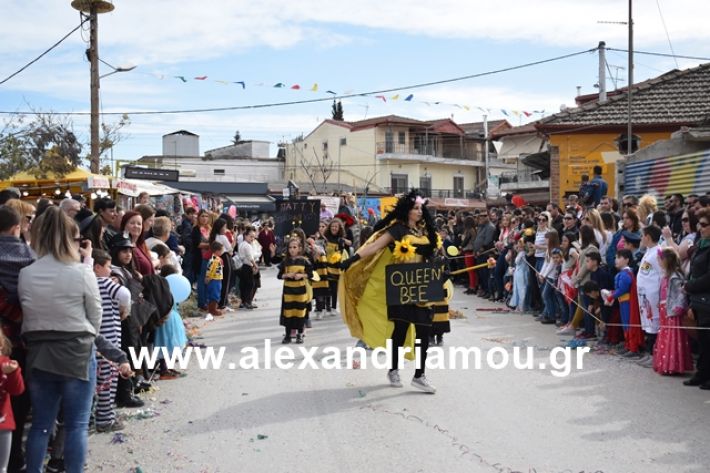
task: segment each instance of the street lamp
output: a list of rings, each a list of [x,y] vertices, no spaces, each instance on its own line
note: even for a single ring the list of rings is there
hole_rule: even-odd
[[[103,60],[99,58],[99,61],[111,68],[113,71],[103,75],[99,76],[99,79],[102,79],[116,73],[121,72],[128,72],[133,70],[137,67],[136,65],[124,66],[115,67]]]
[[[90,22],[90,37],[88,54],[90,62],[90,100],[91,104],[90,137],[91,144],[90,167],[90,171],[97,174],[99,171],[99,86],[100,88],[98,65],[98,14],[110,12],[114,10],[114,6],[111,2],[104,0],[73,0],[70,5],[75,9],[85,14],[88,13]]]

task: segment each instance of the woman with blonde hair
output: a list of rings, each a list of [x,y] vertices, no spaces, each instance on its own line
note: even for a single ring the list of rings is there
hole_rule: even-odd
[[[50,434],[53,430],[60,404],[63,408],[66,439],[64,457],[67,472],[83,472],[87,449],[88,425],[96,379],[96,366],[94,342],[99,331],[102,317],[102,302],[96,278],[91,267],[80,262],[80,256],[87,251],[80,246],[82,241],[77,224],[57,207],[50,207],[33,223],[31,244],[38,257],[36,262],[22,269],[19,274],[18,290],[23,312],[22,334],[27,344],[27,362],[28,384],[33,408],[32,423],[27,442],[27,471],[42,472]]]
[[[595,209],[588,209],[583,219],[583,223],[592,227],[593,228],[598,248],[601,254],[606,254],[611,238],[605,227],[599,211]]]
[[[653,215],[658,209],[656,198],[651,195],[647,194],[642,196],[639,200],[638,209],[638,215],[641,222],[642,226],[647,226],[651,224],[652,219]]]

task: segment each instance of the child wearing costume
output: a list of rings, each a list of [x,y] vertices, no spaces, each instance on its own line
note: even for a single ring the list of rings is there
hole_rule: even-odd
[[[308,286],[308,280],[314,277],[312,265],[303,254],[303,242],[298,238],[291,238],[288,245],[288,252],[285,258],[279,265],[278,278],[284,280],[280,321],[285,328],[285,335],[282,343],[286,344],[291,343],[293,336],[296,335],[296,343],[303,343],[303,335],[306,317],[311,301]]]

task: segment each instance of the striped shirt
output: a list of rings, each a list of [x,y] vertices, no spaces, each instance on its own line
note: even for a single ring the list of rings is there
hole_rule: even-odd
[[[130,293],[128,289],[112,280],[111,278],[99,277],[97,280],[102,302],[102,319],[100,329],[100,334],[115,345],[120,347],[121,339],[121,329],[120,306],[130,306]]]

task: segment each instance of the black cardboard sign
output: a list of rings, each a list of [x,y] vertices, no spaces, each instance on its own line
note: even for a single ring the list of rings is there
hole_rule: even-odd
[[[445,296],[443,287],[444,281],[444,267],[423,263],[414,263],[410,264],[394,264],[386,266],[386,300],[388,305],[411,305],[421,303],[435,302],[443,300]]]
[[[285,200],[276,202],[275,223],[275,233],[282,238],[289,234],[295,227],[299,227],[303,229],[307,236],[315,234],[318,230],[320,219],[320,200]]]

